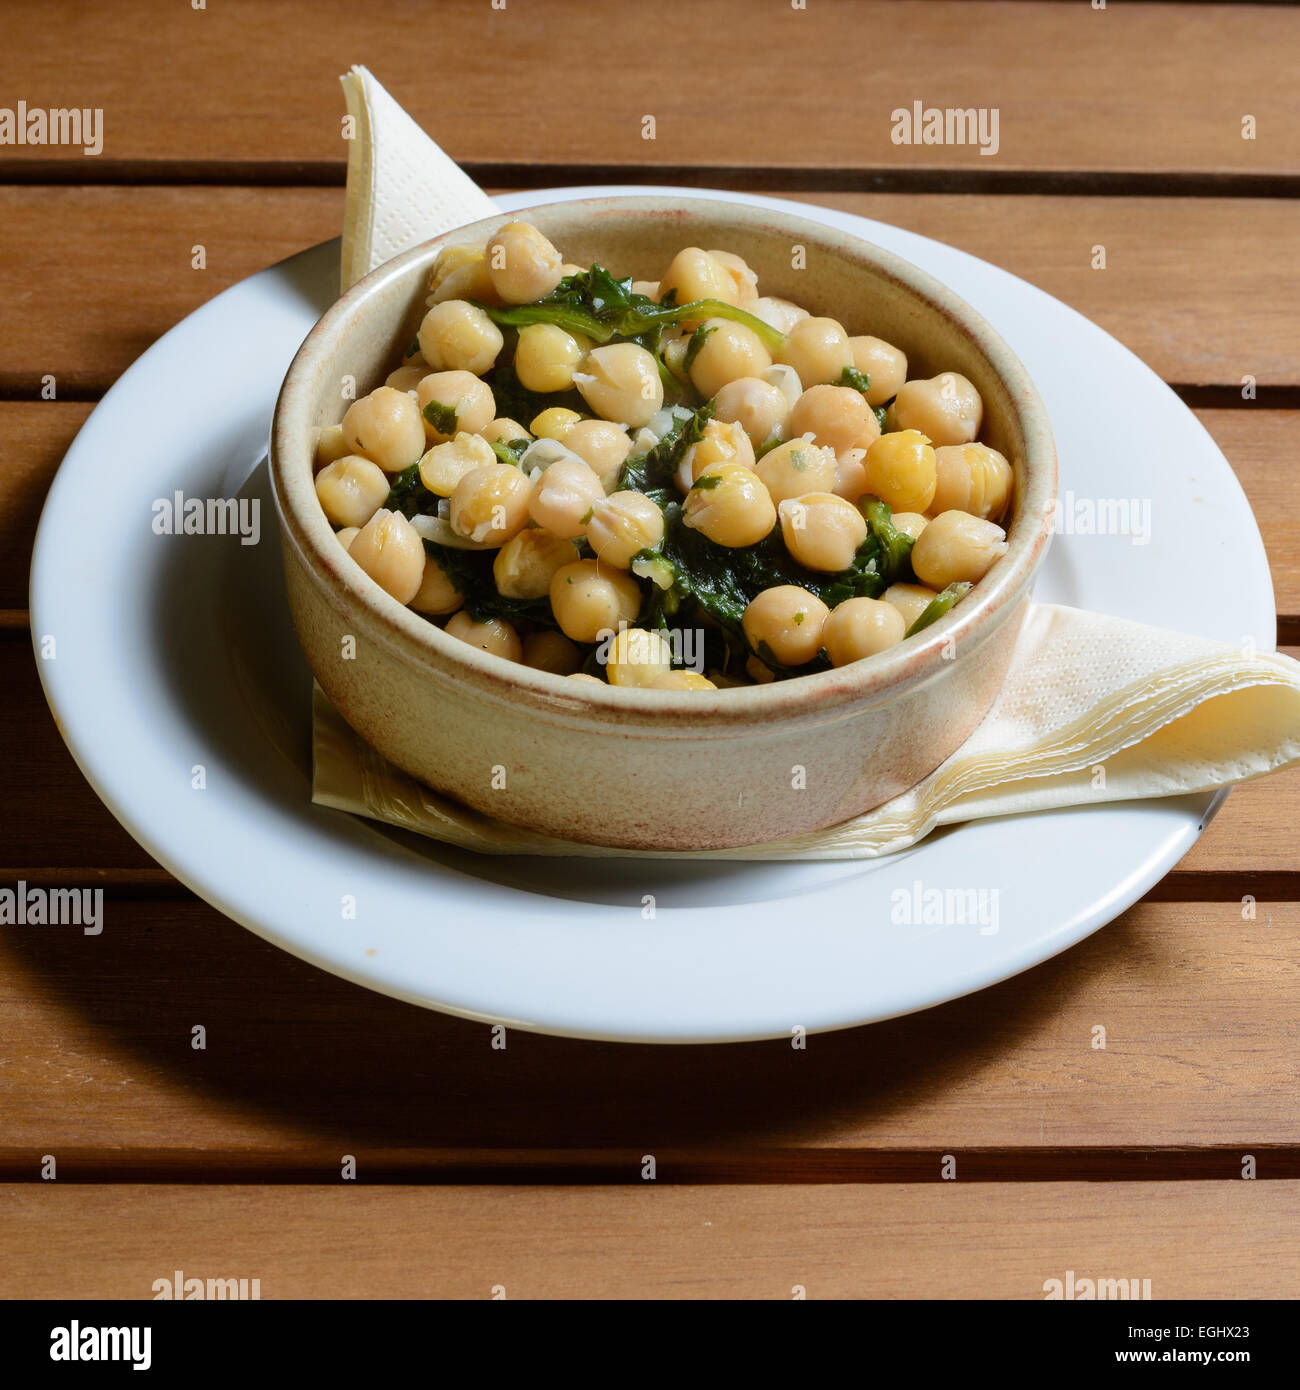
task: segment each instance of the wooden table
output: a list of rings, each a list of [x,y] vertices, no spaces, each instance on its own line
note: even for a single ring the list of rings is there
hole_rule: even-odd
[[[505,1053],[491,1049],[488,1029],[383,999],[290,959],[196,900],[160,870],[103,808],[66,754],[37,685],[25,611],[30,543],[46,488],[69,441],[113,379],[160,333],[227,285],[340,229],[344,164],[338,73],[363,61],[482,183],[497,188],[648,179],[794,194],[908,227],[988,258],[1059,296],[1121,338],[1175,387],[1226,452],[1254,504],[1274,571],[1281,644],[1300,645],[1300,361],[1297,357],[1300,14],[1287,7],[1113,2],[872,4],[662,0],[654,6],[445,0],[439,4],[89,4],[54,0],[5,17],[9,102],[104,109],[104,150],[0,146],[0,520],[0,664],[4,674],[2,883],[105,887],[112,929],[96,940],[14,926],[0,930],[0,1294],[143,1297],[171,1270],[259,1276],[264,1298],[300,1295],[717,1296],[988,1296],[1034,1298],[1063,1271],[1150,1277],[1156,1297],[1292,1295],[1300,1277],[1296,1003],[1300,972],[1300,773],[1241,787],[1187,858],[1141,903],[1077,948],[1006,984],[923,1014],[808,1042],[697,1048],[594,1045],[512,1033]],[[1000,150],[893,144],[888,113],[914,103],[999,108]],[[1121,449],[1100,401],[1096,447]],[[206,1025],[207,1051],[190,1050],[192,1024]],[[344,1154],[357,1156],[358,1180],[340,1180]],[[641,1180],[642,1155],[656,1155],[657,1181]],[[956,1156],[957,1181],[940,1180],[942,1156]]]

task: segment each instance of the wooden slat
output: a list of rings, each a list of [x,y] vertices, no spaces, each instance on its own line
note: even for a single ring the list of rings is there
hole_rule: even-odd
[[[383,998],[295,960],[200,904],[109,902],[101,936],[50,927],[5,928],[0,953],[0,1178],[31,1177],[42,1153],[62,1154],[60,1177],[84,1180],[145,1169],[207,1182],[264,1175],[298,1181],[333,1172],[338,1152],[410,1181],[468,1172],[558,1173],[634,1182],[640,1155],[651,1151],[681,1176],[747,1178],[934,1176],[935,1153],[981,1150],[980,1178],[1075,1176],[1064,1147],[1111,1155],[1098,1172],[1164,1178],[1188,1176],[1178,1145],[1209,1154],[1192,1173],[1230,1177],[1238,1164],[1231,1146],[1290,1147],[1270,1175],[1292,1171],[1300,1127],[1294,1096],[1300,1070],[1294,1002],[1300,978],[1300,904],[1260,903],[1252,921],[1237,903],[1143,903],[1068,953],[980,994],[875,1027],[812,1037],[803,1052],[784,1041],[710,1048],[586,1043],[509,1031],[505,1050],[493,1049],[489,1028]],[[206,1028],[206,1050],[191,1049],[193,1025]],[[1097,1026],[1105,1028],[1105,1050],[1093,1046]]]
[[[0,640],[0,688],[4,693],[6,718],[0,725],[0,761],[16,792],[0,799],[0,845],[10,864],[37,867],[68,858],[93,871],[97,880],[105,868],[143,869],[154,863],[95,797],[62,741],[41,690],[33,653],[24,633]]]
[[[560,163],[965,169],[1295,172],[1297,160],[1295,88],[1282,78],[1300,40],[1300,17],[1283,8],[1234,5],[979,3],[898,4],[816,0],[802,10],[777,2],[663,0],[654,7],[604,6],[597,21],[586,6],[512,3],[496,11],[485,0],[397,1],[378,8],[350,4],[224,0],[203,10],[132,0],[110,6],[46,5],[9,17],[7,58],[29,102],[104,109],[104,160],[335,162],[343,157],[338,73],[363,60],[457,159]],[[892,144],[890,112],[919,100],[929,106],[999,108],[1000,149],[988,158],[972,147]],[[79,150],[29,147],[0,150],[6,160],[65,158],[92,166]],[[75,19],[77,48],[98,58],[91,67],[68,65],[68,35]],[[1241,139],[1244,114],[1257,117],[1258,139]],[[656,118],[655,140],[641,135],[646,114]],[[708,66],[708,85],[687,78]]]
[[[152,1299],[154,1281],[172,1276],[258,1278],[261,1298],[477,1298],[538,1299],[723,1298],[808,1299],[1043,1298],[1047,1279],[1149,1278],[1152,1299],[1290,1298],[1300,1275],[1300,1250],[1292,1237],[1300,1214],[1297,1184],[1254,1182],[964,1186],[956,1181],[935,1186],[682,1188],[645,1189],[451,1188],[432,1189],[108,1187],[0,1188],[7,1257],[0,1265],[0,1297]]]
[[[93,407],[88,403],[68,403],[56,401],[0,403],[0,438],[5,442],[0,467],[0,608],[26,608],[31,549],[44,499],[63,455]]]
[[[1115,334],[1171,382],[1239,387],[1248,373],[1263,387],[1300,385],[1293,326],[1300,317],[1300,282],[1292,249],[1300,240],[1300,201],[844,194],[812,199],[947,241],[1040,284]],[[159,335],[223,288],[286,256],[338,234],[342,216],[342,189],[0,187],[0,297],[19,308],[0,343],[0,389],[37,396],[42,374],[54,373],[63,389],[104,388]],[[1091,247],[1107,246],[1107,270],[1090,269]],[[191,268],[192,247],[205,247],[206,270]],[[100,268],[104,246],[113,247],[112,274]],[[1227,256],[1223,247],[1250,245],[1251,255]]]
[[[1236,472],[1255,511],[1270,561],[1278,612],[1288,617],[1300,617],[1300,473],[1292,466],[1291,444],[1300,421],[1297,412],[1244,406],[1236,409],[1197,410],[1197,415],[1213,435]],[[64,453],[89,412],[89,404],[56,402],[0,402],[0,437],[8,444],[0,463],[0,609],[25,607],[31,543],[44,495]]]

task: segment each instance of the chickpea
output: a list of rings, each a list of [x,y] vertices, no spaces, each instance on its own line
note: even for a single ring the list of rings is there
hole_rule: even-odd
[[[540,393],[552,393],[570,389],[573,383],[573,373],[580,365],[587,349],[584,343],[557,325],[538,323],[520,328],[514,360],[515,370],[520,382],[526,389]]]
[[[784,665],[795,666],[807,663],[816,656],[822,644],[822,632],[830,611],[822,600],[807,590],[793,584],[771,587],[758,594],[746,608],[742,620],[744,633],[752,649],[757,653],[765,646],[773,659]]]
[[[442,566],[434,559],[426,554],[424,570],[420,586],[409,606],[421,613],[432,616],[441,616],[453,613],[463,605],[464,598]]]
[[[389,481],[381,468],[371,460],[355,455],[347,455],[329,464],[316,475],[315,484],[317,495],[326,516],[337,527],[362,527],[384,503],[390,490]]]
[[[711,250],[707,253],[722,267],[731,279],[736,298],[732,301],[739,305],[757,299],[757,275],[743,258],[733,253],[719,250]]]
[[[562,407],[549,407],[538,414],[530,423],[531,432],[537,438],[564,439],[570,429],[582,420],[582,416],[572,410]]]
[[[805,388],[813,384],[838,382],[845,367],[852,365],[852,354],[847,333],[839,323],[832,319],[821,317],[810,317],[800,320],[789,330],[786,341],[777,354],[777,362],[793,367]]]
[[[452,529],[462,536],[475,542],[492,546],[501,546],[524,528],[529,518],[529,503],[533,485],[520,469],[511,465],[495,463],[471,471],[462,477],[452,492],[449,519]]]
[[[562,458],[545,468],[534,488],[529,503],[529,514],[536,524],[560,538],[571,540],[584,534],[596,503],[604,499],[604,490],[600,479],[588,466],[577,459]]]
[[[655,301],[660,299],[660,282],[644,280],[634,280],[631,287],[633,294],[638,294]]]
[[[434,371],[463,370],[478,376],[492,368],[505,342],[499,328],[483,310],[463,300],[452,299],[437,303],[426,312],[419,329],[418,338],[421,353]]]
[[[632,448],[632,442],[627,433],[612,421],[594,420],[578,420],[564,435],[564,445],[582,459],[597,474],[605,488],[611,487]]]
[[[500,303],[500,299],[488,271],[484,248],[462,245],[443,248],[436,259],[429,283],[430,303],[439,303],[450,299],[471,300],[494,304]]]
[[[468,371],[455,370],[426,374],[416,385],[416,401],[427,439],[432,442],[446,441],[459,431],[479,433],[487,427],[495,415],[495,401],[490,386]],[[429,416],[442,417],[449,411],[454,412],[455,421],[443,420],[437,425]]]
[[[482,622],[475,621],[464,610],[453,614],[446,624],[445,630],[447,634],[483,651],[513,662],[519,662],[522,657],[522,644],[517,633],[511,624],[501,618],[492,618]]]
[[[353,526],[341,529],[335,533],[335,538],[343,548],[346,551],[350,550],[351,543],[359,533],[360,528]]]
[[[661,690],[684,690],[688,691],[705,690],[715,690],[719,687],[704,675],[688,670],[670,670],[655,677],[649,684],[649,688]]]
[[[624,342],[597,347],[588,354],[583,373],[574,373],[574,381],[583,397],[595,413],[605,419],[636,428],[646,424],[663,405],[663,387],[655,357],[648,350],[636,343]]]
[[[751,469],[755,468],[755,453],[749,437],[738,423],[728,423],[713,419],[704,426],[702,439],[688,448],[683,455],[680,469],[679,484],[684,492],[706,467],[721,462],[735,463]]]
[[[491,421],[478,432],[490,443],[499,442],[509,442],[517,440],[531,440],[532,437],[527,429],[509,417],[497,417]]]
[[[857,550],[866,539],[868,528],[863,516],[852,503],[829,492],[817,492],[780,502],[778,510],[784,542],[792,557],[807,568],[829,573],[834,573],[848,568],[853,562]]]
[[[547,237],[531,224],[524,222],[511,222],[502,227],[489,241],[486,250],[487,267],[493,286],[507,304],[527,304],[544,297],[558,285],[564,274],[562,257]]]
[[[580,559],[578,550],[571,540],[559,537],[539,528],[525,528],[512,537],[497,553],[493,565],[493,577],[498,592],[505,597],[521,599],[536,599],[548,596],[551,580],[557,570]]]
[[[776,508],[770,493],[757,473],[738,464],[718,463],[704,469],[686,496],[682,518],[685,525],[699,531],[715,543],[729,547],[754,545],[769,534],[776,522]]]
[[[661,300],[670,290],[676,290],[676,304],[683,305],[703,299],[715,299],[730,304],[739,302],[736,283],[730,271],[710,253],[697,247],[686,247],[676,254],[661,279],[659,287]]]
[[[626,687],[645,687],[651,685],[654,680],[670,671],[672,652],[670,643],[660,632],[637,628],[625,628],[617,633],[610,642],[605,662],[606,677],[611,685]]]
[[[321,429],[316,441],[313,464],[314,471],[318,472],[327,465],[347,455],[351,452],[340,425],[331,425]]]
[[[883,405],[896,395],[906,379],[907,359],[902,351],[882,339],[870,336],[856,336],[849,339],[855,369],[867,375],[870,383],[865,398],[871,406]]]
[[[912,512],[893,512],[891,518],[892,524],[899,530],[911,537],[915,541],[928,524],[928,518],[920,513]]]
[[[627,573],[609,568],[602,569],[596,560],[584,559],[562,567],[551,579],[550,600],[553,613],[562,632],[576,643],[595,643],[603,633],[616,631],[620,623],[626,624],[634,621],[641,606],[641,591],[636,581]]]
[[[608,684],[599,678],[586,673],[579,671],[570,674],[567,678],[571,680],[602,685]]]
[[[935,452],[926,436],[913,429],[883,434],[869,446],[865,458],[865,465],[870,491],[895,510],[923,512],[927,511],[934,497],[937,480]]]
[[[862,448],[855,448],[836,454],[835,482],[830,490],[849,501],[854,502],[869,491],[865,460],[866,450]]]
[[[744,307],[750,313],[782,332],[788,334],[795,324],[810,317],[809,312],[787,300],[771,297],[762,297],[746,303]]]
[[[983,416],[982,400],[973,384],[960,373],[947,372],[930,379],[916,379],[905,382],[899,389],[892,408],[899,430],[914,429],[921,431],[937,446],[957,445],[974,441],[978,436]]]
[[[757,376],[772,365],[772,359],[757,333],[746,325],[722,319],[708,319],[702,327],[707,333],[691,365],[689,374],[692,383],[704,398],[711,398],[725,385],[740,378]]]
[[[819,383],[805,390],[790,413],[786,429],[790,437],[812,434],[817,444],[826,446],[838,453],[852,449],[868,447],[880,434],[878,421],[863,395],[853,388]]]
[[[738,423],[745,431],[753,445],[758,446],[783,429],[790,412],[790,408],[781,389],[757,376],[736,378],[722,386],[715,395],[715,420]]]
[[[388,473],[398,472],[417,460],[424,448],[424,432],[417,403],[408,393],[387,387],[380,387],[352,403],[344,416],[341,427],[350,452],[369,458]]]
[[[578,647],[561,633],[549,629],[535,631],[523,639],[522,652],[522,663],[532,668],[567,677],[579,673],[583,658]]]
[[[481,436],[462,431],[450,440],[434,445],[420,458],[419,473],[424,486],[437,495],[450,498],[461,479],[474,470],[498,465],[498,460],[490,445]]]
[[[659,507],[649,498],[637,491],[626,490],[599,499],[593,504],[586,534],[593,551],[600,561],[624,569],[628,569],[634,556],[643,549],[654,549],[662,541],[664,533],[664,516]]]
[[[937,595],[936,591],[921,585],[902,583],[896,583],[887,587],[882,599],[898,610],[904,620],[905,630],[911,627]]]
[[[416,390],[420,381],[428,374],[427,364],[417,363],[399,367],[389,374],[384,383],[386,387],[407,392],[412,392]]]
[[[755,470],[773,499],[777,503],[813,492],[827,492],[832,491],[836,476],[836,459],[832,451],[800,439],[794,439],[771,450],[756,462]]]
[[[1012,467],[1001,453],[982,443],[969,443],[964,445],[948,445],[936,449],[937,485],[932,507],[935,511],[962,510],[985,519],[995,520],[1002,515],[1010,496],[1013,477]]]
[[[776,677],[775,673],[766,663],[756,656],[750,656],[746,659],[745,670],[751,682],[755,684],[769,684],[775,681]]]
[[[690,348],[691,333],[685,333],[670,337],[666,335],[661,341],[661,354],[668,371],[679,381],[687,380],[685,360]]]
[[[885,601],[864,597],[854,597],[839,604],[830,614],[823,630],[823,643],[833,666],[840,667],[876,654],[902,641],[907,625],[898,609]]]
[[[939,513],[930,521],[913,547],[911,558],[914,572],[923,583],[939,590],[956,581],[975,582],[982,579],[997,559],[1007,551],[1005,532],[995,523],[962,511],[950,510]]]
[[[407,604],[415,597],[421,587],[425,563],[425,553],[421,537],[403,513],[380,508],[355,537],[348,549],[352,559],[382,588],[400,603]]]

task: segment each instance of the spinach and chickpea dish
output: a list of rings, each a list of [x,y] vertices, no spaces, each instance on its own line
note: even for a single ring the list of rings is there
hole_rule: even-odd
[[[389,594],[482,651],[579,680],[684,691],[765,682],[862,660],[904,640],[949,610],[1007,549],[999,519],[1011,498],[1012,469],[1001,453],[977,441],[984,409],[976,388],[960,374],[909,380],[903,351],[778,298],[760,296],[754,271],[737,255],[687,246],[654,285],[568,264],[533,225],[513,221],[483,246],[446,248],[432,270],[428,310],[399,368],[319,436],[315,458],[317,498],[352,559]],[[703,633],[704,674],[683,668],[682,631]]]

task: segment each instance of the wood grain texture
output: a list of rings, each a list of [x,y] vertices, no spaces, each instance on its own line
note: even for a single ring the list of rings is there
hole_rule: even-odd
[[[1300,386],[1300,362],[1294,350],[1294,325],[1300,318],[1300,275],[1292,249],[1300,240],[1300,201],[1273,199],[1109,198],[970,195],[836,194],[808,198],[931,236],[1001,265],[1061,298],[1111,332],[1172,383],[1240,388],[1246,374],[1264,388]],[[0,298],[16,308],[0,346],[0,391],[37,397],[42,375],[54,372],[63,391],[104,389],[157,337],[224,288],[276,261],[339,234],[343,189],[0,187]],[[1092,246],[1107,247],[1107,269],[1091,269]],[[192,268],[192,248],[204,246],[206,269]],[[105,246],[113,247],[112,274],[104,274]],[[1225,247],[1248,245],[1251,254],[1225,255]]]
[[[496,11],[484,0],[394,1],[376,10],[345,3],[223,1],[201,11],[132,0],[110,6],[75,6],[78,48],[98,56],[94,66],[69,63],[66,28],[39,6],[9,18],[8,59],[33,104],[103,108],[105,160],[340,162],[344,158],[338,74],[364,62],[457,160],[653,165],[713,164],[863,170],[901,167],[1295,173],[1297,164],[1295,85],[1281,79],[1300,39],[1300,17],[1282,7],[1114,3],[1101,12],[1081,3],[858,3],[854,0],[817,0],[801,12],[784,2],[674,0],[602,7],[598,29],[602,55],[683,54],[725,58],[729,71],[749,75],[704,101],[694,81],[666,81],[662,62],[588,62],[576,87],[537,55],[582,54],[593,42],[591,12],[579,5],[511,3]],[[970,145],[901,145],[891,142],[891,111],[919,100],[929,106],[998,108],[999,150],[989,158]],[[94,165],[79,149],[4,148],[4,162],[53,157]],[[1242,140],[1242,115],[1256,116],[1257,139]],[[645,115],[655,116],[655,139],[642,138]]]
[[[152,1299],[153,1283],[180,1268],[187,1276],[259,1278],[261,1298],[492,1298],[496,1287],[509,1299],[728,1298],[791,1299],[799,1286],[807,1299],[1043,1298],[1046,1280],[1083,1277],[1150,1279],[1152,1299],[1289,1298],[1300,1275],[1300,1253],[1292,1235],[1300,1216],[1300,1185],[1264,1182],[1004,1185],[964,1185],[959,1181],[932,1186],[583,1189],[505,1187],[376,1189],[347,1185],[309,1189],[44,1186],[0,1189],[0,1217],[7,1257],[0,1267],[0,1297]]]
[[[0,948],[0,1177],[33,1179],[42,1153],[61,1155],[60,1177],[76,1182],[146,1170],[208,1182],[269,1175],[300,1182],[332,1172],[341,1152],[411,1181],[507,1171],[635,1182],[641,1154],[656,1153],[667,1178],[857,1180],[886,1174],[933,1179],[938,1152],[983,1150],[981,1179],[1073,1174],[1070,1157],[1037,1150],[1150,1150],[1136,1165],[1150,1178],[1187,1176],[1176,1146],[1216,1151],[1200,1174],[1236,1165],[1223,1146],[1300,1146],[1300,1047],[1294,1000],[1300,980],[1300,904],[1263,902],[1244,920],[1240,903],[1143,903],[1067,953],[986,991],[907,1018],[810,1039],[804,1051],[786,1041],[701,1048],[584,1043],[508,1030],[505,1049],[493,1048],[491,1029],[384,998],[297,961],[198,903],[134,903],[108,899],[99,937],[72,928],[6,927]],[[1133,1177],[1134,1160],[1120,1156],[1102,1172]],[[206,1029],[206,1049],[192,1048],[193,1026]]]

